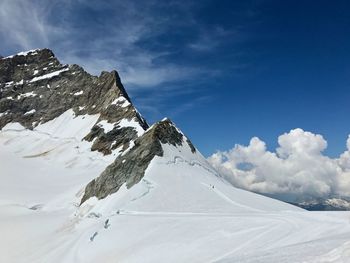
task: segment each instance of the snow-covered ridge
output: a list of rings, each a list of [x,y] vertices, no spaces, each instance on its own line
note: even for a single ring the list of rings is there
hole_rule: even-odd
[[[115,128],[118,127],[118,128],[129,127],[133,128],[137,132],[137,136],[139,137],[145,132],[143,128],[140,126],[139,122],[133,119],[129,120],[126,118],[124,118],[122,119],[116,123],[111,123],[106,120],[101,120],[97,122],[97,125],[103,129],[104,129],[104,132],[107,133],[111,131]]]
[[[35,49],[31,50],[20,52],[16,54],[11,55],[3,58],[1,59],[6,59],[13,58],[15,56],[24,56],[31,55],[35,55],[42,49]]]

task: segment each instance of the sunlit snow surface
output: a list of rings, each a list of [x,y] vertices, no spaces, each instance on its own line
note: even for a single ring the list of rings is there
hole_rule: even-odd
[[[35,77],[31,80],[28,82],[32,83],[40,80],[46,79],[49,79],[56,76],[60,75],[61,73],[70,70],[67,68],[66,68],[50,73],[46,74],[41,76]]]
[[[0,262],[60,262],[64,263],[115,262],[303,262],[350,262],[350,214],[346,212],[308,212],[281,202],[234,188],[219,177],[200,154],[192,154],[185,141],[182,147],[176,148],[170,145],[163,145],[164,157],[157,157],[153,159],[140,183],[129,189],[124,186],[116,193],[103,200],[92,198],[79,207],[79,203],[86,184],[101,173],[115,158],[119,153],[115,151],[111,157],[90,151],[91,143],[81,140],[96,122],[99,116],[74,116],[73,111],[67,111],[58,118],[29,131],[17,123],[8,125],[0,133],[0,249]]]

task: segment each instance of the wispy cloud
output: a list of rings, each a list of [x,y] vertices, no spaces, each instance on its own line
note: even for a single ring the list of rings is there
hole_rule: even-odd
[[[2,37],[3,44],[8,46],[15,45],[16,49],[29,49],[34,46],[37,46],[39,43],[44,46],[49,44],[48,30],[48,26],[43,15],[45,8],[37,6],[30,1],[13,0],[5,0],[0,3],[0,33]]]
[[[142,41],[151,39],[165,33],[172,26],[177,22],[169,16],[159,13],[159,1],[149,1],[145,3],[137,1],[75,1],[71,0],[59,1],[43,1],[5,0],[0,3],[0,34],[3,40],[2,49],[13,51],[43,47],[51,47],[63,61],[69,63],[78,63],[84,66],[86,70],[96,75],[102,70],[107,70],[118,68],[121,72],[125,83],[141,87],[157,86],[165,82],[172,82],[187,79],[192,75],[196,75],[202,70],[194,67],[179,65],[167,61],[157,62],[158,58],[167,53],[140,46]],[[77,21],[88,15],[83,23]],[[175,6],[176,2],[169,2],[169,5]]]
[[[70,0],[54,1],[36,0],[3,0],[0,4],[0,36],[2,40],[0,52],[4,55],[30,49],[46,47],[51,48],[63,63],[78,64],[84,67],[88,72],[97,75],[103,70],[118,70],[127,89],[134,93],[142,89],[155,90],[159,93],[167,93],[169,87],[177,84],[184,86],[186,82],[195,82],[210,74],[218,74],[219,70],[191,59],[185,59],[182,55],[186,50],[199,52],[210,50],[219,46],[231,32],[219,26],[208,28],[197,21],[192,12],[198,4],[191,2],[172,0],[164,2],[159,0],[144,1]],[[152,105],[143,105],[156,107],[159,102]],[[203,93],[198,96],[203,97]]]
[[[218,48],[227,41],[227,39],[234,37],[236,33],[236,31],[231,29],[232,30],[225,29],[219,26],[209,27],[200,27],[199,25],[200,30],[198,36],[193,42],[189,43],[189,47],[195,51],[204,52],[213,51],[217,48]]]

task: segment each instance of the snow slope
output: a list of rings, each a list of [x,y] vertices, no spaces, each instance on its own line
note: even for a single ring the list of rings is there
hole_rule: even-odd
[[[309,212],[279,201],[234,188],[219,176],[198,152],[193,155],[187,143],[180,147],[164,144],[164,157],[155,157],[151,162],[142,180],[129,190],[124,186],[117,192],[101,200],[91,198],[78,207],[86,184],[101,173],[120,153],[117,149],[109,156],[90,151],[91,143],[81,140],[100,117],[88,115],[75,117],[69,110],[59,117],[30,131],[15,123],[9,124],[0,132],[0,249],[0,262],[81,262],[85,263],[92,262],[349,262],[350,236],[350,214],[346,212]]]

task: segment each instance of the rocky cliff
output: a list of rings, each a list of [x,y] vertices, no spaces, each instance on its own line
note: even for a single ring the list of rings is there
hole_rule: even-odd
[[[125,150],[129,147],[129,143],[140,135],[148,126],[146,122],[133,106],[124,88],[116,71],[104,72],[98,77],[90,75],[77,65],[64,65],[59,62],[51,50],[46,49],[23,52],[0,60],[0,130],[9,122],[17,122],[29,129],[33,129],[37,126],[56,118],[66,111],[72,109],[75,115],[92,115],[99,114],[99,119],[84,139],[93,143],[91,150],[109,154],[115,149],[121,147]]]
[[[140,137],[136,139],[133,147],[124,155],[119,156],[112,164],[108,166],[104,172],[100,176],[89,183],[86,188],[81,202],[83,202],[89,198],[94,196],[100,199],[104,198],[108,195],[117,191],[125,182],[128,189],[140,181],[144,175],[145,171],[152,159],[156,156],[163,157],[163,151],[162,144],[169,144],[175,146],[181,146],[187,142],[193,153],[196,151],[191,142],[187,138],[184,142],[184,136],[169,119],[166,119],[157,123],[151,127]]]
[[[91,143],[91,150],[100,152],[105,155],[111,154],[113,150],[120,149],[114,162],[107,167],[104,171],[87,185],[81,203],[93,196],[101,199],[117,191],[125,183],[128,189],[141,180],[149,164],[154,157],[163,155],[162,145],[167,144],[177,146],[188,145],[192,154],[197,151],[192,144],[175,126],[170,120],[165,119],[149,127],[147,123],[134,107],[122,84],[117,71],[104,72],[98,77],[90,75],[77,65],[64,65],[59,62],[51,50],[46,49],[23,52],[13,56],[0,59],[0,130],[10,122],[17,122],[28,129],[33,129],[51,120],[57,118],[68,110],[72,110],[75,116],[98,115],[98,120],[91,128],[89,133],[85,135],[82,139]]]

